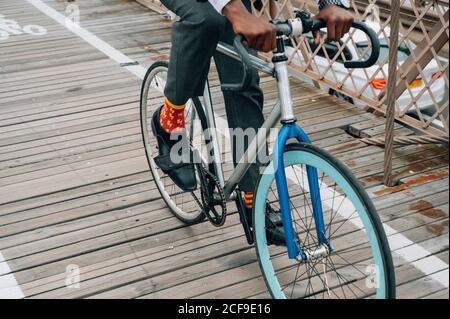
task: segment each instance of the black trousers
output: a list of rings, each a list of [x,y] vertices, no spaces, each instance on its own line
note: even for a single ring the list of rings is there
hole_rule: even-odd
[[[180,105],[186,103],[189,98],[202,96],[210,65],[211,57],[214,57],[221,83],[239,83],[242,78],[242,66],[240,62],[217,52],[216,48],[219,41],[232,44],[235,35],[229,21],[212,7],[209,2],[199,2],[195,0],[160,0],[166,7],[180,17],[179,21],[175,22],[172,29],[172,44],[168,74],[165,90],[165,95],[172,103]],[[228,123],[231,129],[239,128],[243,130],[252,129],[257,130],[264,121],[262,110],[263,104],[263,94],[259,85],[259,77],[256,71],[252,71],[250,87],[244,92],[223,91]],[[254,163],[239,184],[241,191],[253,191],[259,174],[259,164]],[[239,137],[232,141],[233,149],[233,160],[235,165],[243,154],[237,154],[236,149],[247,149],[249,140],[242,141]],[[249,11],[251,10],[250,0],[242,1]],[[237,143],[244,143],[244,145],[237,145]]]

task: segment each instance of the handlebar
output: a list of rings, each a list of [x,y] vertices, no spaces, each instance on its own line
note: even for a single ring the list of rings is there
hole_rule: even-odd
[[[368,27],[365,23],[361,22],[356,22],[356,21],[352,23],[352,27],[360,30],[364,32],[368,37],[370,41],[372,50],[371,49],[371,54],[366,60],[360,61],[345,61],[343,65],[347,68],[366,68],[370,67],[376,63],[379,57],[380,53],[380,43],[378,38],[374,30]],[[313,20],[311,31],[320,30],[318,29],[326,28],[326,22],[319,20]]]
[[[271,21],[275,24],[277,32],[277,36],[299,36],[306,33],[315,31],[326,27],[326,22],[319,20],[314,20],[310,18],[309,14],[302,11],[296,13],[296,18],[291,20],[279,21]],[[363,22],[353,22],[352,27],[365,33],[368,37],[370,41],[372,50],[370,55],[367,59],[360,61],[345,61],[343,65],[347,68],[368,68],[376,63],[380,54],[380,42],[375,32]],[[222,90],[242,91],[246,89],[250,82],[250,74],[252,66],[249,54],[243,43],[244,38],[240,35],[237,35],[234,40],[233,44],[243,63],[243,69],[244,75],[241,83],[235,84],[222,84]]]

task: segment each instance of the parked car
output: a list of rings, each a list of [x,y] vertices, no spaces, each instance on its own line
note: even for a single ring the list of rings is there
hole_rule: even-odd
[[[401,111],[405,110],[410,105],[412,97],[415,97],[417,106],[422,112],[429,113],[434,112],[434,101],[440,105],[445,103],[446,91],[447,90],[444,77],[439,71],[439,67],[436,60],[432,60],[423,70],[423,75],[429,83],[432,78],[436,78],[430,88],[434,99],[433,100],[429,91],[424,92],[420,97],[420,93],[426,84],[421,74],[409,84],[410,93],[407,89],[398,99],[398,103]],[[376,65],[366,69],[353,69],[352,78],[347,78],[344,85],[357,91],[363,90],[363,95],[372,98],[376,98],[384,87],[388,84],[386,79],[380,71],[371,82],[370,86],[366,86],[367,79],[372,77],[374,73],[378,70],[381,64],[386,77],[388,73],[388,65],[385,63],[389,54],[388,38],[380,37],[381,50],[379,59]],[[336,75],[336,79],[330,71],[325,74],[325,78],[334,82],[343,80],[349,71],[343,65],[344,56],[346,60],[354,60],[367,49],[368,43],[366,35],[362,31],[356,30],[353,36],[353,41],[349,40],[341,55],[333,66],[333,70]],[[320,50],[314,60],[321,74],[330,66],[325,55],[325,51],[330,58],[334,57],[338,51],[338,47],[334,42],[324,44],[324,49]],[[403,64],[411,54],[411,50],[415,49],[417,45],[406,39],[401,42],[398,52],[398,60],[399,64]],[[329,93],[353,103],[352,97],[345,96],[330,88]],[[314,52],[317,48],[313,38],[309,35],[306,39]],[[365,22],[377,32],[380,30],[379,24],[369,21]],[[295,50],[292,46],[288,46],[287,51],[289,56],[293,55]],[[350,35],[345,35],[340,43],[345,43]],[[413,112],[416,108],[413,106],[408,109],[408,112]],[[300,55],[295,54],[294,60],[298,60]],[[386,27],[385,34],[389,34],[390,30]],[[324,36],[327,31],[323,31]]]

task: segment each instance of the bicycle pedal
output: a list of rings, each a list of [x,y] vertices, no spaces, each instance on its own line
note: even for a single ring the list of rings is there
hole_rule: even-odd
[[[254,243],[254,239],[252,227],[251,229],[246,212],[247,208],[246,207],[242,196],[239,191],[237,191],[236,202],[236,206],[237,206],[240,219],[242,225],[245,233],[248,244],[251,245]]]

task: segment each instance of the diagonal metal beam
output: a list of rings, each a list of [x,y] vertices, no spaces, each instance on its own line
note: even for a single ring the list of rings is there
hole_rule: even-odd
[[[443,17],[445,23],[444,25],[440,19],[428,34],[432,40],[432,44],[424,40],[418,43],[417,47],[411,55],[405,61],[399,69],[396,87],[396,98],[400,97],[407,88],[407,83],[411,83],[418,76],[420,72],[417,66],[418,64],[423,69],[427,66],[434,57],[431,47],[437,52],[441,50],[443,46],[447,44],[449,40],[446,30],[449,24],[449,11],[447,10]],[[419,61],[414,61],[416,56]]]

